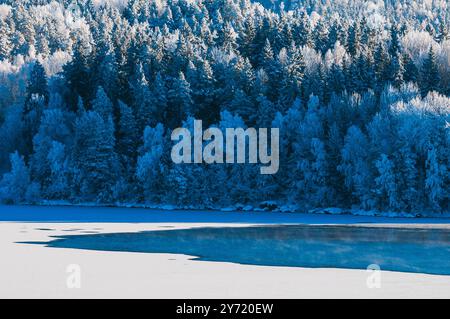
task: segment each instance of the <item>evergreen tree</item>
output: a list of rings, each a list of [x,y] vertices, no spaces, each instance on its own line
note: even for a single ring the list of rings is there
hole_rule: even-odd
[[[405,53],[403,55],[404,75],[404,81],[407,82],[417,82],[418,78],[419,78],[418,71],[418,70],[413,60],[412,60],[410,55]]]
[[[444,18],[440,18],[439,21],[438,29],[436,35],[435,33],[435,38],[436,42],[441,43],[449,39],[450,37],[449,31]]]
[[[96,79],[92,73],[91,48],[89,44],[81,40],[74,46],[74,50],[72,60],[68,63],[64,65],[63,70],[64,77],[67,86],[65,94],[66,99],[72,111],[76,111],[79,95],[85,102],[88,109],[90,108],[90,102],[94,97],[97,89],[94,84]]]
[[[410,211],[414,211],[419,208],[418,203],[420,199],[419,192],[418,179],[417,158],[417,154],[412,150],[412,146],[408,144],[412,142],[410,142],[408,139],[404,144],[399,150],[397,154],[398,172],[401,176],[398,183],[399,183],[398,189],[402,191],[399,194],[401,197],[403,207]]]
[[[48,101],[49,96],[48,91],[47,80],[44,68],[39,62],[36,62],[30,74],[30,78],[27,84],[26,98],[22,114],[24,125],[23,135],[26,147],[24,150],[24,155],[26,159],[33,153],[33,137],[38,131],[43,111]]]
[[[120,155],[122,159],[122,164],[126,169],[125,171],[128,176],[132,176],[130,167],[132,167],[136,161],[137,151],[139,139],[138,133],[136,125],[136,120],[133,113],[131,108],[125,104],[123,102],[119,101],[120,116],[117,137],[117,145],[116,150]]]
[[[162,200],[164,194],[163,181],[164,183],[163,174],[165,169],[162,163],[162,159],[164,150],[164,129],[163,125],[159,123],[154,128],[147,126],[144,132],[144,144],[137,162],[136,175],[144,190],[144,200],[147,202],[157,202]]]
[[[65,148],[65,145],[56,141],[53,141],[50,149],[47,156],[47,162],[49,163],[50,171],[48,178],[47,194],[47,198],[56,199],[67,199],[70,194],[69,173],[70,175],[69,165]]]
[[[137,69],[136,74],[130,86],[133,93],[133,113],[136,114],[136,119],[138,124],[139,131],[143,130],[146,126],[151,124],[159,119],[162,120],[162,116],[159,116],[156,107],[156,99],[151,90],[143,69],[142,64],[140,64]]]
[[[10,155],[11,168],[10,172],[5,174],[0,182],[0,200],[7,203],[12,203],[16,204],[20,203],[24,201],[27,190],[30,183],[30,176],[28,168],[25,163],[23,156],[21,156],[16,152]]]
[[[347,49],[351,56],[355,56],[360,52],[361,48],[361,34],[360,25],[357,21],[349,28],[349,33],[347,45]]]
[[[351,193],[353,198],[350,202],[351,204],[359,203],[364,208],[373,208],[374,205],[372,196],[371,187],[373,181],[368,159],[369,154],[367,149],[368,141],[364,133],[357,126],[351,126],[348,130],[345,140],[344,148],[342,150],[342,162],[338,167],[339,171],[345,176],[345,185]]]
[[[299,161],[299,169],[301,173],[301,177],[297,183],[297,187],[301,192],[301,196],[305,201],[305,205],[312,208],[328,204],[331,194],[327,186],[328,180],[328,173],[327,156],[323,142],[317,138],[311,138],[311,145],[306,156]]]
[[[41,185],[45,194],[51,194],[51,191],[47,192],[47,187],[53,182],[51,178],[52,174],[52,164],[48,158],[54,143],[58,143],[62,145],[69,142],[69,138],[71,133],[66,123],[66,119],[63,113],[60,109],[51,109],[44,111],[37,134],[33,137],[33,148],[34,152],[31,157],[30,164],[30,170],[33,178],[41,183]]]
[[[389,58],[386,48],[383,44],[384,43],[380,42],[377,47],[375,51],[374,57],[375,69],[375,73],[377,85],[379,90],[383,89],[383,87],[386,82],[389,78],[388,74]]]
[[[432,46],[431,46],[427,57],[423,63],[421,71],[421,90],[422,96],[426,96],[430,91],[438,91],[439,87],[440,75],[438,69],[437,60],[436,55]]]
[[[35,45],[36,39],[36,34],[35,29],[32,23],[32,19],[28,13],[27,10],[22,2],[14,2],[12,12],[14,22],[16,27],[15,29],[15,33],[13,37],[13,41],[15,49],[14,52],[16,54],[20,54],[24,55],[28,54],[30,47]]]
[[[269,69],[274,59],[274,52],[273,52],[271,44],[268,38],[266,38],[264,46],[261,52],[260,59],[260,65],[261,65],[267,69]]]
[[[304,46],[310,46],[312,41],[311,38],[312,36],[311,25],[307,12],[303,9],[299,9],[295,11],[295,14],[297,18],[295,21],[297,22],[293,30],[293,36],[296,40],[299,47]]]
[[[153,109],[155,112],[155,120],[158,122],[162,122],[162,120],[166,118],[168,113],[168,90],[166,86],[166,82],[163,77],[161,73],[157,73],[153,85],[152,93],[154,98],[154,105]]]
[[[258,106],[256,118],[256,123],[258,127],[264,128],[268,128],[274,119],[272,117],[274,113],[275,115],[275,105],[270,101],[263,95],[260,95],[257,99]]]
[[[30,74],[29,80],[27,84],[27,92],[26,103],[34,96],[38,96],[43,97],[46,104],[48,103],[49,97],[47,78],[45,70],[41,63],[37,60],[34,64]],[[27,112],[28,110],[24,111]]]
[[[75,172],[75,183],[79,188],[76,192],[77,198],[84,200],[95,200],[101,202],[106,202],[111,201],[112,187],[117,175],[117,158],[114,150],[115,140],[113,126],[111,118],[104,120],[101,115],[94,111],[88,111],[75,121],[75,133],[72,160],[74,164]]]
[[[224,30],[223,28],[221,36],[219,39],[219,43],[222,43],[222,46],[225,52],[233,52],[237,47],[238,46],[236,41],[238,37],[233,27],[229,21],[225,25]]]
[[[243,56],[249,57],[252,61],[252,65],[258,62],[254,60],[257,55],[257,48],[255,44],[256,36],[256,29],[254,20],[251,15],[244,20],[244,24],[243,35],[236,40],[239,42],[240,53],[241,52]]]
[[[329,35],[329,31],[327,27],[326,22],[322,19],[321,19],[316,26],[314,32],[315,46],[316,50],[320,51],[323,55],[327,51],[329,47],[328,48],[329,38],[328,40]]]
[[[166,121],[170,128],[174,128],[181,124],[182,120],[192,113],[192,108],[193,104],[191,96],[191,89],[189,84],[186,80],[184,74],[180,71],[178,78],[172,79],[171,87],[168,91],[168,107],[166,117]]]
[[[120,85],[118,76],[119,74],[119,67],[116,58],[114,48],[112,48],[110,44],[109,47],[104,49],[106,51],[100,51],[99,56],[95,64],[98,69],[97,75],[99,80],[98,81],[99,85],[103,88],[108,95],[114,98],[118,98],[120,93]]]
[[[401,86],[404,82],[404,76],[405,70],[403,61],[402,57],[398,51],[393,57],[391,61],[391,68],[390,66],[393,84],[396,88],[400,88]]]
[[[285,106],[284,112],[288,107],[290,107],[295,99],[302,96],[302,92],[301,89],[305,74],[305,64],[304,59],[300,50],[292,43],[287,56],[287,62],[284,67],[284,73],[283,83],[280,95],[282,99]]]
[[[448,195],[448,191],[445,189],[444,182],[444,177],[448,174],[446,166],[442,165],[438,160],[438,154],[434,146],[431,146],[427,153],[426,168],[426,175],[425,186],[427,194],[428,199],[432,207],[436,210],[440,210],[440,201],[444,199]]]
[[[376,191],[375,191],[378,196],[379,204],[379,208],[383,209],[384,208],[399,209],[398,196],[398,192],[396,183],[395,170],[394,166],[391,160],[384,154],[382,154],[379,160],[377,160],[375,164],[378,171],[378,175],[375,179],[376,187]]]
[[[94,111],[102,117],[104,121],[106,121],[111,117],[112,120],[113,112],[113,105],[103,88],[104,87],[98,87],[97,92],[95,98],[92,102],[92,106],[93,110]]]
[[[3,60],[9,60],[11,56],[11,53],[13,49],[13,44],[11,39],[12,33],[12,32],[9,26],[6,22],[6,19],[1,18],[0,21],[0,61]]]
[[[217,102],[215,99],[216,95],[215,88],[215,80],[212,68],[207,60],[200,62],[199,68],[195,70],[195,74],[191,75],[189,82],[192,89],[192,94],[194,110],[193,115],[203,119],[207,123],[211,123],[217,119],[218,107]]]
[[[333,63],[328,74],[327,85],[326,89],[329,90],[329,93],[336,93],[338,94],[342,92],[345,88],[345,76],[343,70],[343,68],[339,65],[335,63]]]
[[[390,35],[391,39],[389,48],[389,52],[390,56],[394,56],[398,55],[400,51],[400,47],[399,30],[396,24],[392,24],[390,31]]]
[[[228,111],[235,115],[239,115],[244,121],[246,123],[252,123],[255,119],[254,106],[248,95],[242,90],[238,89],[235,93],[233,98],[227,107]]]

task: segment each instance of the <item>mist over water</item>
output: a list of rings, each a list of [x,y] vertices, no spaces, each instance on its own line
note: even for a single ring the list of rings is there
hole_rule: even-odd
[[[104,234],[64,236],[45,244],[50,247],[111,251],[120,251],[150,253],[170,253],[194,256],[197,260],[228,262],[253,265],[328,268],[366,269],[369,264],[378,264],[382,270],[446,275],[450,275],[450,230],[438,230],[372,227],[334,226],[283,225],[276,226],[234,227],[152,231],[136,233]]]

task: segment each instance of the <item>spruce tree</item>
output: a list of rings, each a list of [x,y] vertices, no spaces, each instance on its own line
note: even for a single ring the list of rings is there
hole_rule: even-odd
[[[117,161],[117,157],[115,151],[115,141],[113,125],[111,118],[105,120],[101,115],[94,111],[88,111],[76,120],[74,143],[72,158],[75,170],[75,182],[79,190],[74,190],[77,197],[82,200],[105,202],[111,202],[112,188],[116,180],[118,172]]]
[[[92,73],[92,65],[91,46],[83,40],[79,40],[74,46],[73,51],[74,49],[72,60],[63,66],[63,74],[66,82],[67,90],[65,93],[65,97],[72,111],[77,111],[78,95],[82,98],[85,103],[86,108],[90,109],[90,103],[95,96],[97,87],[94,84],[96,79]]]
[[[403,61],[402,57],[398,51],[392,58],[390,68],[392,80],[393,85],[397,88],[400,88],[401,86],[404,82],[404,78],[405,70]]]
[[[399,208],[397,184],[396,183],[395,169],[392,162],[385,154],[381,154],[380,159],[376,161],[375,165],[378,171],[378,175],[375,179],[376,189],[375,191],[379,202],[378,207],[381,209],[389,208],[395,210]]]
[[[167,93],[168,95],[168,105],[166,117],[166,121],[170,128],[174,128],[180,125],[183,120],[189,115],[192,114],[192,108],[193,104],[191,96],[191,89],[189,84],[186,80],[184,75],[181,71],[177,78],[173,78],[172,81],[171,86]]]
[[[162,200],[164,195],[164,175],[163,177],[164,169],[162,159],[165,147],[164,132],[164,128],[162,124],[158,123],[155,127],[146,126],[143,139],[144,140],[144,144],[141,150],[141,154],[138,159],[136,170],[136,177],[142,185],[144,192],[144,200],[147,202],[154,203]]]
[[[6,60],[10,59],[12,50],[13,50],[13,45],[11,37],[12,36],[12,32],[9,26],[6,21],[6,19],[0,18],[0,61],[2,60]]]
[[[405,53],[404,53],[402,58],[404,66],[404,81],[407,82],[417,82],[419,76],[417,67],[409,54]]]
[[[39,96],[44,98],[44,103],[48,103],[49,96],[47,80],[47,76],[44,68],[40,62],[36,61],[33,66],[30,75],[27,85],[27,93],[26,102],[30,100],[34,96]]]
[[[119,102],[119,106],[120,116],[117,137],[117,145],[116,149],[122,160],[122,165],[125,167],[132,167],[136,161],[137,152],[139,137],[136,124],[136,120],[132,110],[129,106],[120,101]],[[130,171],[126,170],[128,176],[132,175]]]
[[[9,203],[18,204],[24,202],[26,193],[28,188],[30,184],[30,176],[28,168],[24,160],[23,156],[18,154],[20,153],[16,152],[10,155],[11,168],[10,172],[4,175],[0,182],[0,200],[4,202]]]
[[[426,96],[430,91],[438,91],[439,89],[440,76],[438,68],[437,59],[436,55],[432,46],[431,46],[429,50],[427,58],[423,62],[421,70],[421,92],[422,96]]]
[[[432,208],[439,211],[441,206],[440,205],[440,201],[443,200],[447,192],[445,188],[444,183],[445,176],[448,176],[447,167],[441,164],[438,158],[438,152],[434,146],[430,146],[430,147],[427,153],[426,168],[426,172],[425,187],[428,199],[430,203]]]
[[[97,90],[95,98],[92,102],[92,109],[100,115],[105,121],[109,119],[110,117],[113,118],[113,105],[111,101],[108,97],[104,89],[100,86]]]
[[[349,30],[349,34],[348,38],[347,49],[351,56],[355,56],[360,52],[361,48],[361,34],[360,25],[358,22],[354,22],[356,23],[353,23]]]
[[[450,39],[450,36],[449,31],[444,18],[440,18],[437,32],[435,35],[435,40],[439,43],[441,43],[449,39]]]

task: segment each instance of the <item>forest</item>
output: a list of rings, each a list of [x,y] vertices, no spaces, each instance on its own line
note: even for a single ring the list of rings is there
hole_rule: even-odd
[[[383,211],[442,214],[449,213],[450,175],[450,6],[446,0],[335,0],[257,1],[244,0],[0,0],[0,202],[11,204],[35,204],[53,202],[108,205],[130,204],[171,205],[181,208],[214,209],[233,206],[258,205],[269,202],[280,205],[295,205],[300,211],[328,207]],[[202,120],[205,126],[224,128],[243,127],[280,128],[279,170],[276,175],[261,175],[257,164],[175,164],[170,160],[171,132],[176,127],[192,127],[195,118]]]

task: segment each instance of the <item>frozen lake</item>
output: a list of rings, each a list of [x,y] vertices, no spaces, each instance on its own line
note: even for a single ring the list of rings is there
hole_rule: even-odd
[[[194,256],[201,260],[229,262],[244,264],[272,266],[291,266],[298,267],[364,269],[371,264],[378,264],[384,270],[450,275],[450,229],[426,229],[426,224],[448,224],[449,219],[411,218],[396,218],[341,215],[322,215],[291,213],[251,212],[191,211],[169,211],[133,208],[87,207],[61,206],[46,207],[42,206],[0,206],[0,221],[14,222],[77,223],[165,223],[171,225],[182,223],[222,224],[218,227],[208,227],[185,229],[149,231],[133,233],[87,234],[71,236],[57,236],[56,240],[42,243],[50,247],[73,248],[89,250],[184,254]],[[345,224],[374,224],[378,227],[350,227]],[[248,224],[252,227],[222,227],[228,224]],[[418,224],[418,229],[402,227],[401,224]],[[376,224],[398,224],[394,227],[387,228]]]
[[[252,298],[347,297],[351,298],[428,297],[448,297],[450,284],[449,219],[392,218],[259,212],[167,211],[145,209],[60,206],[56,207],[30,206],[0,206],[0,250],[3,256],[0,277],[0,296],[14,297],[117,298],[129,297],[148,298]],[[65,282],[67,265],[79,264],[83,271],[83,289],[67,289]],[[380,265],[382,272],[382,289],[367,289],[366,282],[368,274],[365,267],[374,263]]]

